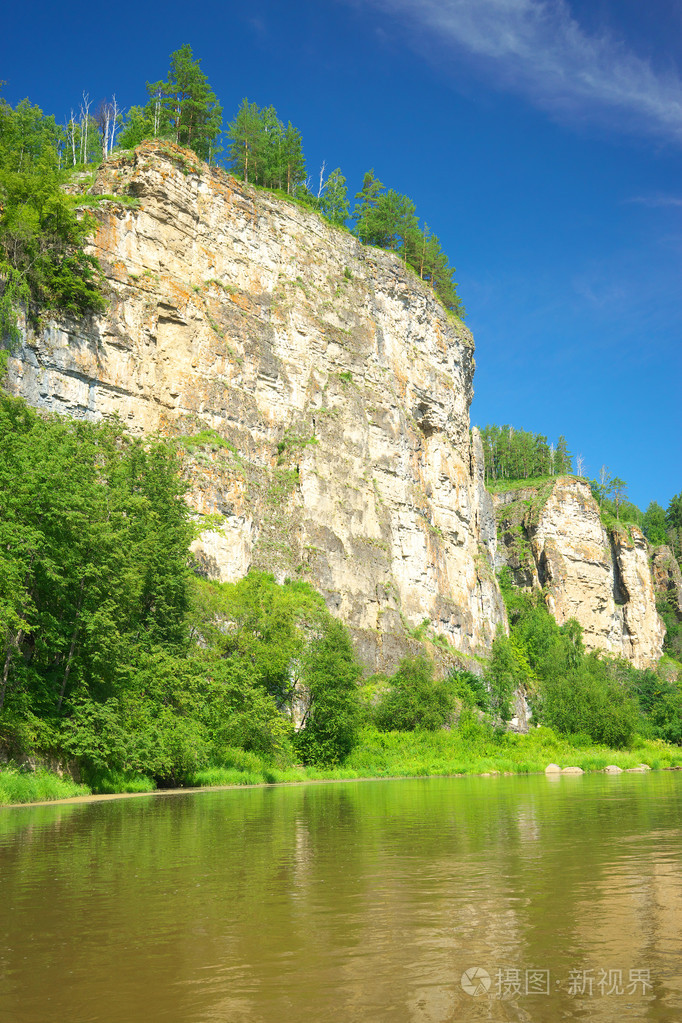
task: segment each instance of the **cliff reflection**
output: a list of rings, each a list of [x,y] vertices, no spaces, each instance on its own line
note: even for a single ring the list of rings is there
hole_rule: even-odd
[[[682,1011],[682,992],[678,969],[682,894],[679,813],[682,778],[662,775],[568,778],[553,786],[544,778],[435,779],[249,790],[9,812],[0,839],[0,1017],[19,1021],[121,1019],[136,1021],[402,1021],[590,1019],[594,1021],[671,1020]],[[474,996],[462,989],[462,974],[473,967],[491,978],[486,993]],[[623,994],[598,990],[599,972],[621,970]],[[628,982],[634,969],[650,979],[631,991]]]

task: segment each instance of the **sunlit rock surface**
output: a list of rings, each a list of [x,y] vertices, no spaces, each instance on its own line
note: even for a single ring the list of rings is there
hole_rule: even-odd
[[[481,442],[468,431],[474,365],[472,337],[464,326],[446,313],[430,291],[395,255],[365,246],[305,208],[196,164],[192,155],[161,144],[148,144],[102,168],[90,192],[123,197],[96,208],[99,229],[93,247],[105,270],[110,305],[106,314],[85,323],[54,322],[26,341],[10,360],[10,386],[37,407],[95,421],[119,415],[132,432],[186,436],[192,505],[199,515],[221,515],[221,527],[206,530],[194,546],[197,563],[209,577],[232,581],[254,567],[310,581],[350,628],[360,655],[369,667],[391,670],[414,643],[409,634],[415,627],[464,655],[487,655],[498,624],[506,628],[505,613],[492,568],[497,544],[492,503],[484,488]]]
[[[637,527],[607,532],[601,521],[598,506],[587,483],[574,478],[558,477],[555,482],[541,487],[525,487],[494,495],[500,540],[497,563],[510,568],[518,585],[527,588],[544,588],[548,605],[560,625],[573,617],[581,624],[586,648],[625,657],[638,667],[650,666],[661,656],[665,630],[656,610],[656,600],[646,540]]]

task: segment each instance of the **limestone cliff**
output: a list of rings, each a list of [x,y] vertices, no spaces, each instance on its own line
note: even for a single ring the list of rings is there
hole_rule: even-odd
[[[102,167],[90,193],[111,196],[96,208],[99,228],[93,247],[106,273],[109,311],[89,322],[52,321],[39,336],[28,336],[10,360],[10,386],[37,407],[95,420],[118,415],[136,432],[156,431],[185,437],[192,503],[198,514],[220,514],[223,527],[205,531],[195,548],[196,561],[209,576],[231,581],[255,566],[310,581],[351,629],[362,658],[371,667],[391,669],[410,646],[410,631],[423,623],[463,654],[486,654],[505,613],[492,568],[497,546],[493,509],[484,488],[482,449],[468,429],[474,364],[472,336],[395,255],[365,246],[305,208],[196,164],[191,154],[164,145],[149,144]]]
[[[646,541],[636,526],[607,532],[601,521],[598,506],[587,483],[574,478],[561,477],[541,487],[522,487],[494,495],[499,535],[498,565],[508,565],[517,583],[524,588],[545,587],[549,607],[560,625],[573,617],[581,624],[586,648],[625,657],[638,667],[651,666],[661,655],[665,631],[656,611],[656,600]]]
[[[670,547],[665,544],[656,548],[652,561],[652,567],[656,594],[659,601],[664,601],[671,609],[679,621],[682,621],[682,573]]]

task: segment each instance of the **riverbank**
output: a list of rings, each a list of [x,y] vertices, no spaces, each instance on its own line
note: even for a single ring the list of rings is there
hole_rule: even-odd
[[[277,767],[265,763],[254,755],[238,750],[229,751],[224,764],[199,770],[188,776],[178,788],[158,790],[153,779],[139,775],[107,774],[83,785],[45,770],[27,772],[16,769],[0,769],[0,806],[68,800],[214,788],[313,782],[438,776],[542,773],[550,762],[562,767],[578,767],[587,773],[602,771],[611,764],[626,770],[645,764],[652,770],[682,768],[682,748],[657,740],[638,739],[631,749],[622,750],[581,742],[580,737],[562,737],[546,727],[535,729],[527,735],[508,733],[497,734],[481,728],[431,732],[381,732],[372,728],[364,729],[360,743],[342,766],[327,768],[308,766]]]

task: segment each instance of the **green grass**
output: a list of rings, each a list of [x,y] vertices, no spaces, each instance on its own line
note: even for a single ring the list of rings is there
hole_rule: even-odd
[[[682,766],[682,749],[659,740],[637,739],[632,749],[619,751],[589,743],[579,736],[560,736],[547,727],[536,728],[526,735],[493,731],[472,718],[456,730],[434,732],[381,732],[370,726],[363,730],[360,743],[341,767],[300,766],[280,767],[268,764],[254,754],[237,749],[226,751],[222,764],[197,771],[187,779],[185,787],[243,786],[360,779],[493,774],[541,774],[551,762],[561,767],[576,766],[587,772],[601,771],[608,765],[616,765],[625,770],[644,764],[655,770]],[[153,780],[144,776],[107,772],[89,779],[90,785],[79,785],[43,770],[30,774],[11,769],[0,770],[0,804],[39,802],[95,793],[151,792],[155,789]]]
[[[191,453],[200,448],[209,448],[214,451],[222,448],[228,450],[233,454],[237,453],[237,449],[233,445],[211,428],[206,428],[193,435],[183,435],[175,437],[175,442]]]
[[[139,198],[122,194],[121,195],[107,194],[76,194],[78,195],[68,196],[71,205],[77,208],[85,206],[90,207],[97,207],[103,202],[109,202],[128,207],[132,209],[138,209],[140,205]]]
[[[151,777],[135,773],[111,770],[89,774],[86,779],[90,790],[95,794],[139,793],[144,792],[151,792],[156,790],[156,784]]]
[[[603,506],[600,506],[600,517],[602,524],[608,532],[619,532],[624,535],[632,542],[632,526],[641,530],[641,526],[637,523],[624,518],[618,518]]]
[[[0,771],[0,805],[39,802],[69,798],[76,796],[89,795],[91,791],[88,786],[79,784],[67,778],[62,778],[46,770],[39,770],[30,773],[11,768],[5,768]]]
[[[256,772],[230,767],[211,767],[195,772],[190,779],[190,786],[204,787],[234,785],[251,785],[264,784],[267,780],[262,772]]]
[[[534,729],[526,736],[508,732],[499,735],[474,721],[457,730],[436,732],[384,733],[368,728],[363,732],[362,741],[347,760],[346,767],[374,776],[389,776],[453,774],[478,774],[491,772],[528,773],[542,772],[550,762],[563,766],[579,766],[585,771],[601,770],[611,763],[625,769],[644,763],[656,769],[682,765],[682,749],[657,740],[639,740],[632,750],[618,751],[595,745],[574,745],[569,737],[559,736],[551,729],[543,727]]]
[[[525,479],[513,479],[487,480],[485,485],[487,490],[491,493],[497,493],[514,491],[526,488],[536,488],[555,483],[558,478],[567,476],[576,480],[580,478],[569,474],[552,475],[548,475],[532,477]]]

